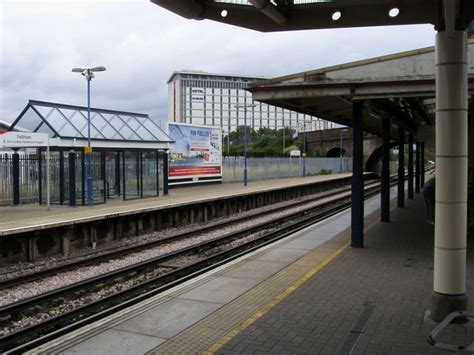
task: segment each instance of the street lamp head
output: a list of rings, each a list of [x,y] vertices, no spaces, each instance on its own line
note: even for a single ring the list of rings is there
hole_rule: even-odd
[[[72,72],[78,72],[85,76],[86,80],[90,81],[94,76],[93,72],[105,71],[107,69],[103,66],[97,66],[99,67],[89,68],[74,68],[73,67]]]
[[[106,70],[105,66],[100,66],[92,68],[89,70],[93,72],[105,71],[106,71]]]

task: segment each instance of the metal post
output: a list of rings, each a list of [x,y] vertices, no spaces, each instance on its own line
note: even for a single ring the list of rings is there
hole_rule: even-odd
[[[50,149],[49,138],[48,136],[47,142],[46,161],[46,178],[47,198],[47,209],[49,212],[50,208]]]
[[[69,181],[69,206],[74,207],[72,206],[76,206],[76,171],[75,166],[76,162],[75,161],[76,155],[74,151],[75,150],[70,150],[68,155]]]
[[[382,123],[383,127],[383,134],[382,157],[382,169],[381,192],[381,222],[390,222],[390,172],[389,168],[390,138],[391,121],[390,117],[383,117]]]
[[[248,173],[247,170],[247,107],[248,106],[244,105],[244,186],[247,186]]]
[[[64,157],[63,150],[60,149],[59,152],[59,201],[60,205],[64,205]]]
[[[123,193],[122,193],[124,202],[126,199],[126,151],[123,151],[122,154],[122,177]]]
[[[85,185],[86,179],[86,167],[85,156],[85,152],[83,151],[81,155],[81,202],[83,206],[86,204],[86,193],[85,195],[86,187],[86,183]]]
[[[451,312],[468,309],[468,302],[466,294],[466,263],[467,229],[468,161],[468,88],[467,82],[468,60],[467,31],[453,31],[452,33],[444,32],[438,32],[436,36],[436,149],[435,219],[434,282],[430,317],[435,321],[441,321]]]
[[[304,178],[306,175],[306,122],[304,122],[303,139],[303,170],[302,174]]]
[[[363,102],[353,102],[352,106],[353,112],[353,165],[352,188],[351,233],[351,246],[357,248],[363,248],[364,244],[364,237],[363,233],[364,223],[364,193],[363,170]]]
[[[121,183],[120,174],[120,151],[117,151],[116,153],[115,164],[115,191],[116,195],[120,196],[121,192],[121,188],[120,187]]]
[[[421,170],[420,183],[420,187],[422,188],[424,187],[425,179],[425,158],[424,153],[425,155],[424,148],[424,142],[420,142],[420,166]]]
[[[405,177],[405,162],[404,155],[405,149],[404,151],[405,141],[405,131],[403,127],[399,127],[398,131],[399,135],[399,145],[398,168],[398,192],[397,205],[400,209],[404,207]]]
[[[144,195],[143,188],[143,153],[141,150],[139,153],[139,159],[140,177],[140,197],[142,197],[142,199]]]
[[[344,172],[343,171],[343,165],[342,161],[343,151],[342,142],[343,138],[342,136],[343,130],[341,127],[340,132],[340,173]]]
[[[163,154],[163,193],[164,195],[168,195],[169,185],[168,178],[169,174],[168,170],[169,170],[168,156],[168,152],[166,150]]]
[[[38,150],[38,191],[39,205],[42,205],[43,198],[42,197],[42,182],[43,178],[42,169],[42,152],[40,148]]]
[[[137,192],[137,196],[140,196],[140,184],[141,180],[140,165],[140,152],[137,151],[136,154],[136,179],[137,183],[136,184]]]
[[[420,166],[421,168],[420,159],[420,142],[416,141],[416,155],[415,174],[415,191],[416,193],[420,193],[420,183],[421,175]]]
[[[156,169],[155,168],[156,174],[156,196],[159,196],[159,152],[158,149],[155,153],[155,157]]]
[[[103,199],[104,203],[106,202],[108,195],[107,183],[106,168],[106,152],[101,150],[100,155],[100,171],[101,179],[103,182]]]
[[[414,175],[413,156],[413,144],[414,140],[413,133],[410,132],[408,136],[408,199],[414,199],[413,182]]]
[[[20,187],[19,178],[20,180],[19,157],[18,150],[14,148],[14,152],[12,156],[12,161],[13,193],[13,205],[19,205],[20,203]]]
[[[88,206],[93,206],[92,183],[92,159],[91,136],[91,129],[90,106],[90,79],[91,81],[90,74],[91,74],[89,70],[89,76],[87,79],[87,98],[88,128],[88,145],[85,150],[86,155],[87,173],[87,202]]]
[[[283,124],[283,149],[282,153],[284,154],[285,148],[285,127]]]

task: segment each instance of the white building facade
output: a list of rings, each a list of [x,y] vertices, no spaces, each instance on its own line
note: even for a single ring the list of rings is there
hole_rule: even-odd
[[[201,71],[175,71],[168,80],[169,104],[169,121],[173,122],[221,127],[224,134],[235,130],[239,126],[244,125],[245,105],[247,113],[247,125],[257,130],[261,127],[276,129],[287,127],[293,129],[298,132],[334,128],[335,124],[315,117],[254,101],[250,92],[246,91],[247,86],[265,78],[208,73]]]

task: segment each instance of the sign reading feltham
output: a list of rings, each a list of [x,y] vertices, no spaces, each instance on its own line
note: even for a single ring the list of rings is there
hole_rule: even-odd
[[[43,147],[48,145],[48,134],[44,133],[16,132],[0,132],[0,147],[11,147],[15,148],[30,147]]]
[[[169,135],[175,142],[171,148],[170,153],[169,178],[170,184],[175,183],[189,183],[208,180],[219,181],[222,177],[222,159],[221,132],[220,128],[174,123],[169,123],[168,128]]]

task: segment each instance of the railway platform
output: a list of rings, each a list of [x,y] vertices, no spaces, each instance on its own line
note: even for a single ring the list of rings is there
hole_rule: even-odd
[[[174,354],[213,353],[225,354],[302,353],[367,353],[371,354],[402,353],[441,353],[426,342],[427,337],[436,325],[428,316],[432,286],[433,246],[433,227],[427,223],[425,207],[421,195],[416,193],[415,200],[408,200],[405,208],[392,210],[392,223],[379,223],[379,196],[366,200],[365,209],[366,246],[363,250],[350,248],[350,211],[343,212],[287,238],[231,262],[139,304],[55,340],[31,351],[31,353],[127,354],[132,353]],[[474,339],[474,325],[469,323],[449,326],[445,341],[449,343],[468,344]],[[474,297],[474,260],[468,257],[468,297]]]
[[[105,204],[99,204],[91,206],[84,206],[70,207],[66,205],[51,205],[48,212],[46,205],[26,204],[18,206],[0,206],[0,235],[6,234],[12,231],[21,231],[53,224],[66,224],[72,221],[79,221],[85,219],[98,219],[102,217],[120,214],[128,214],[148,210],[152,208],[164,208],[177,205],[187,204],[199,201],[214,200],[226,197],[252,194],[259,192],[280,189],[291,186],[296,186],[343,178],[350,178],[352,173],[336,173],[336,174],[278,179],[249,182],[247,187],[240,183],[199,185],[195,186],[187,185],[175,187],[169,190],[169,195],[132,200],[111,199]]]
[[[272,204],[286,201],[320,192],[350,185],[351,173],[335,174],[250,182],[247,187],[240,184],[219,184],[177,187],[170,190],[168,195],[144,199],[123,201],[118,199],[101,205],[74,207],[55,205],[48,211],[46,206],[26,205],[0,208],[0,243],[1,257],[8,258],[7,263],[20,261],[33,262],[45,256],[67,257],[72,254],[81,253],[89,248],[105,248],[114,242],[172,227],[177,228],[191,224],[208,222],[217,218],[231,216],[237,213]]]

